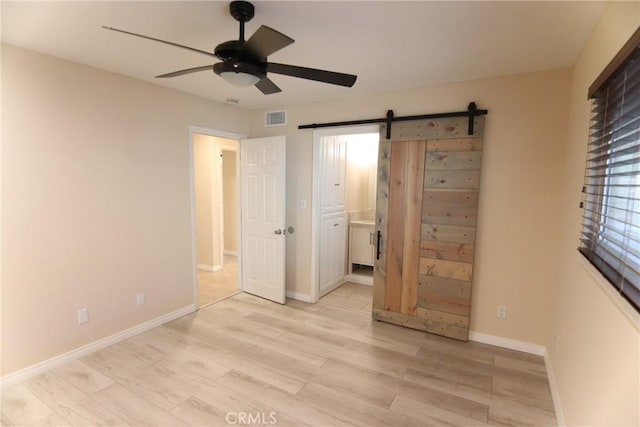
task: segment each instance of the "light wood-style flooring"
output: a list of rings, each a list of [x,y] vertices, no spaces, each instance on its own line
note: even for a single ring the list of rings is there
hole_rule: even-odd
[[[464,343],[372,320],[370,315],[371,287],[345,284],[314,305],[290,300],[283,306],[241,293],[189,315],[9,388],[3,393],[2,425],[205,425],[209,426],[246,425],[314,426],[328,426],[555,425],[556,421],[542,357],[471,342]]]
[[[224,262],[223,269],[215,272],[211,272],[202,270],[198,270],[198,290],[199,298],[198,303],[200,307],[222,300],[238,292],[238,264],[236,256],[224,255]]]

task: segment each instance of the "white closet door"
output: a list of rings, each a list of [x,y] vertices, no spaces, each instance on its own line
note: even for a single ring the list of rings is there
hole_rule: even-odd
[[[333,244],[332,246],[334,232],[335,216],[334,214],[326,214],[321,217],[320,250],[320,260],[319,271],[320,275],[319,280],[321,296],[325,290],[330,289],[333,283],[333,266],[334,260],[332,254]]]
[[[335,214],[333,223],[332,250],[332,279],[333,285],[340,285],[344,280],[346,268],[347,229],[347,213]]]
[[[321,214],[335,212],[345,211],[346,207],[346,141],[342,140],[337,137],[332,136],[330,137],[323,137],[323,142],[321,150],[321,180],[322,184],[321,201]]]
[[[346,155],[347,145],[347,141],[343,139],[336,139],[334,146],[334,210],[337,212],[346,211],[346,163],[347,159]]]

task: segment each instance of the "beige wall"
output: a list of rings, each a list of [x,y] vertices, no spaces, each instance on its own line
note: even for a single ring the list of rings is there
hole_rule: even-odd
[[[225,170],[221,168],[222,160],[220,156],[225,148],[236,148],[237,142],[229,139],[200,134],[194,134],[193,140],[194,146],[195,185],[196,203],[196,224],[198,244],[198,262],[201,268],[212,270],[223,266],[223,253],[226,242],[226,230],[227,222],[226,211],[228,207],[222,204],[225,180]],[[230,238],[237,234],[235,227]],[[237,227],[237,221],[233,220],[232,226]],[[221,207],[225,211],[221,213]],[[237,202],[232,200],[232,204]],[[226,224],[221,224],[222,220]]]
[[[350,145],[348,143],[347,148],[346,188],[346,206],[348,212],[359,211],[363,211],[367,210],[368,200],[368,191],[369,175],[367,167],[356,162],[352,161],[353,157],[349,155],[349,149]]]
[[[194,303],[193,285],[189,163],[189,125],[195,125],[248,134],[249,113],[217,103],[110,73],[21,49],[2,45],[2,278],[2,374],[7,374]],[[77,325],[76,311],[83,306],[89,309],[90,323]],[[137,308],[135,296],[139,292],[146,292],[146,305]]]
[[[212,137],[207,135],[193,134],[194,175],[196,218],[198,264],[200,268],[211,269],[221,265],[221,254],[220,229],[217,199],[218,201],[216,182],[216,148]]]
[[[238,193],[236,161],[236,151],[222,151],[223,157],[223,180],[224,214],[224,251],[238,253]]]
[[[375,182],[370,182],[370,178],[375,181],[375,174],[371,175],[371,169],[376,167],[378,147],[377,146],[377,135],[351,135],[346,137],[347,143],[346,197],[347,211],[351,212],[356,211],[366,211],[375,207],[375,200],[369,200],[370,197],[375,198],[375,192],[370,190],[369,185],[375,186]]]
[[[287,141],[287,224],[296,226],[296,233],[287,237],[287,289],[303,294],[310,294],[310,245],[311,209],[300,210],[300,200],[311,201],[312,131],[296,129],[302,124],[383,117],[390,107],[397,116],[463,110],[471,100],[490,111],[487,117],[478,234],[477,256],[471,324],[471,329],[488,334],[540,344],[546,344],[551,312],[551,298],[556,267],[557,252],[553,243],[560,230],[555,207],[559,205],[561,194],[560,184],[566,135],[567,109],[570,84],[570,70],[558,70],[467,82],[337,101],[288,107],[288,127],[265,128],[263,124],[264,111],[253,111],[251,134],[255,136],[286,134]],[[498,304],[508,305],[509,317],[503,320],[495,318]]]
[[[555,292],[552,327],[546,343],[549,351],[566,425],[640,425],[640,316],[618,295],[611,291],[610,286],[587,263],[583,262],[577,248],[581,217],[579,206],[588,138],[589,114],[589,103],[586,97],[588,87],[640,24],[640,3],[611,4],[590,39],[573,70],[570,106],[569,129],[561,180],[562,202],[556,212],[562,216],[563,225],[557,240],[560,244],[559,259],[560,268]],[[558,350],[556,344],[559,336]]]

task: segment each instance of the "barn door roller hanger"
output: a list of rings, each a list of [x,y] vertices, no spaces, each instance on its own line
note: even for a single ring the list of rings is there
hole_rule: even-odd
[[[468,135],[473,135],[474,131],[474,117],[485,115],[489,112],[485,109],[478,109],[475,102],[470,102],[466,111],[409,116],[394,116],[393,110],[388,110],[385,118],[348,121],[338,122],[302,125],[298,126],[298,129],[310,129],[319,128],[369,124],[382,123],[386,123],[386,138],[388,141],[391,137],[391,128],[393,122],[402,121],[407,121],[444,118],[461,117],[468,117]]]

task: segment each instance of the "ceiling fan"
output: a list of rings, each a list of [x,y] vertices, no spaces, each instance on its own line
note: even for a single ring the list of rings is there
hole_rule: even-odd
[[[246,42],[244,35],[245,23],[253,18],[255,9],[253,5],[246,1],[233,1],[230,5],[230,15],[239,22],[239,39],[223,42],[216,46],[214,53],[171,42],[111,27],[102,26],[106,29],[171,45],[220,59],[222,61],[215,64],[190,68],[156,76],[158,78],[165,78],[174,77],[201,71],[212,70],[228,82],[237,86],[248,86],[255,85],[264,95],[281,92],[280,88],[267,77],[267,73],[272,73],[290,76],[348,87],[352,87],[357,79],[356,75],[347,74],[311,68],[267,62],[267,57],[277,51],[293,43],[293,39],[269,27],[262,25]]]

